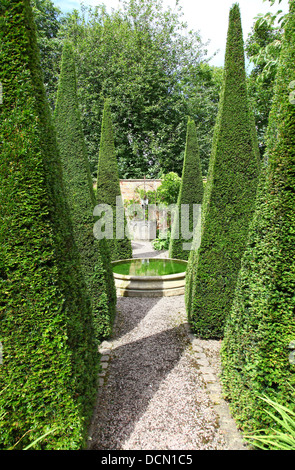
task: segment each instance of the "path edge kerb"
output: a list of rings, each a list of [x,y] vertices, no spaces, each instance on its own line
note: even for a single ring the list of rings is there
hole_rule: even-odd
[[[239,431],[235,422],[231,415],[228,403],[224,399],[222,395],[222,387],[218,376],[210,364],[210,359],[201,345],[198,339],[191,331],[188,320],[182,323],[184,332],[190,343],[191,347],[194,352],[194,357],[198,363],[201,374],[208,394],[213,407],[218,417],[218,423],[226,444],[227,450],[249,450],[249,447],[243,439],[241,432]]]

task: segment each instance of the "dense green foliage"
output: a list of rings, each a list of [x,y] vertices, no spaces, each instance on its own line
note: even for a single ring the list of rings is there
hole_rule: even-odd
[[[213,135],[218,109],[223,76],[223,67],[213,67],[206,63],[201,63],[195,69],[193,75],[183,79],[181,83],[181,88],[186,98],[187,108],[187,114],[192,117],[196,125],[199,150],[202,174],[206,176],[208,172],[209,162],[212,146]]]
[[[188,317],[194,332],[204,338],[222,338],[225,320],[230,310],[242,255],[245,248],[249,225],[252,215],[256,190],[258,171],[258,150],[254,142],[253,117],[249,109],[246,82],[243,40],[239,7],[236,3],[230,11],[225,63],[224,79],[209,168],[208,181],[206,185],[202,209],[202,236],[200,248],[190,252],[188,271],[186,298]]]
[[[177,204],[178,208],[173,223],[169,249],[169,257],[187,260],[189,256],[190,251],[183,248],[183,243],[192,243],[193,236],[188,239],[189,233],[193,234],[194,230],[194,205],[202,205],[203,193],[203,182],[200,161],[196,128],[194,121],[189,117],[187,127],[187,135],[182,177]],[[190,232],[185,235],[184,231]],[[184,211],[188,210],[188,214]]]
[[[247,56],[254,65],[249,77],[248,78],[248,93],[250,98],[254,113],[260,152],[261,157],[263,157],[266,143],[266,132],[268,125],[268,120],[274,94],[274,87],[282,42],[284,19],[280,13],[274,14],[268,13],[265,15],[260,15],[256,20],[246,43],[246,50]]]
[[[163,10],[163,0],[122,0],[122,9],[108,13],[105,6],[87,7],[64,16],[51,0],[0,0],[0,82],[3,87],[3,101],[0,105],[0,407],[0,449],[26,449],[31,443],[35,449],[79,449],[84,447],[97,389],[98,358],[97,343],[110,334],[116,306],[116,294],[110,261],[132,257],[131,243],[127,235],[119,177],[160,177],[165,173],[161,187],[151,195],[150,202],[163,203],[165,216],[169,204],[202,204],[202,223],[196,227],[192,252],[182,251],[182,244],[192,240],[171,238],[170,257],[186,259],[189,254],[185,299],[189,320],[194,333],[203,338],[222,338],[222,378],[225,396],[240,427],[250,433],[275,427],[274,438],[283,430],[294,433],[294,422],[287,419],[294,414],[295,366],[289,355],[295,336],[295,242],[295,177],[295,0],[290,0],[290,12],[283,37],[271,14],[257,21],[247,45],[248,56],[256,63],[247,84],[240,14],[237,3],[231,8],[224,71],[206,64],[204,46],[198,33],[188,31],[181,21],[181,8]],[[96,209],[104,204],[112,209],[111,222],[112,233],[97,241],[92,230],[98,221]],[[171,231],[169,214],[166,240],[156,238],[154,245],[157,249],[168,248]],[[258,141],[261,155],[265,153],[256,197],[257,182],[260,165]],[[283,423],[271,414],[273,404],[284,419]],[[203,195],[202,173],[207,174],[209,162],[208,182]],[[97,175],[97,196],[93,190],[92,177]],[[50,108],[56,104],[53,128]],[[58,92],[57,87],[62,49],[63,55]],[[187,228],[192,232],[191,217]]]
[[[156,203],[160,205],[168,205],[175,204],[177,201],[179,193],[181,183],[181,179],[176,172],[170,172],[162,176],[160,185],[157,189],[156,194]],[[153,201],[153,198],[150,199]]]
[[[97,341],[109,336],[114,315],[116,300],[114,280],[108,257],[104,262],[102,257],[106,255],[104,248],[100,242],[94,238],[93,229],[94,222],[93,211],[96,203],[83,134],[77,97],[75,64],[72,45],[65,42],[63,51],[61,69],[54,118],[59,149],[62,163],[65,188],[72,221],[75,242],[79,250],[84,277],[90,294],[92,306],[94,327]],[[108,273],[103,267],[108,266]]]
[[[294,378],[295,366],[289,362],[289,344],[295,337],[294,293],[295,285],[295,245],[294,241],[295,225],[295,208],[294,203],[295,181],[295,110],[294,99],[290,95],[295,75],[295,2],[290,1],[290,13],[286,26],[283,45],[276,82],[274,101],[270,115],[265,162],[261,175],[254,218],[252,223],[247,246],[243,259],[232,310],[227,321],[222,351],[223,373],[223,381],[226,397],[230,400],[233,413],[242,428],[249,431],[270,427],[276,424],[264,410],[264,405],[257,397],[265,394],[271,399],[294,410]]]
[[[99,130],[102,118],[103,101],[105,96],[111,98],[112,110],[114,117],[114,133],[120,178],[149,176],[158,178],[161,172],[175,171],[181,176],[184,155],[183,142],[186,130],[186,116],[191,115],[197,124],[200,154],[203,175],[207,173],[213,131],[218,105],[222,73],[222,68],[208,66],[205,49],[198,32],[188,30],[182,19],[182,13],[180,5],[173,10],[164,8],[160,0],[132,0],[125,2],[121,9],[108,13],[104,4],[94,8],[81,6],[81,10],[65,14],[50,0],[31,0],[37,25],[39,47],[46,91],[53,109],[55,104],[62,46],[66,38],[73,42],[76,51],[79,99],[83,127],[92,176],[97,176],[97,155],[100,138]]]
[[[270,429],[259,429],[259,432],[243,436],[255,447],[264,450],[295,450],[295,412],[288,407],[286,407],[277,402],[270,399],[266,396],[262,397],[260,397],[268,406],[266,413],[270,415],[273,420],[277,425],[277,428],[269,430]]]
[[[78,449],[84,444],[87,420],[90,416],[96,392],[97,374],[97,349],[94,341],[91,310],[75,244],[61,176],[61,167],[55,135],[43,86],[39,55],[36,45],[36,33],[29,0],[2,0],[0,10],[0,80],[4,89],[3,103],[0,107],[0,128],[1,150],[0,181],[1,218],[0,229],[0,340],[3,346],[3,362],[0,366],[0,448],[7,448],[20,441],[17,448],[21,448],[50,429],[56,431],[37,445],[47,449]]]
[[[63,14],[59,8],[55,6],[51,0],[31,0],[32,9],[36,25],[37,35],[37,42],[40,54],[41,62],[41,66],[43,73],[43,78],[45,89],[51,108],[53,108],[56,100],[57,87],[58,83],[58,78],[60,70],[60,62],[61,58],[63,41],[60,35],[60,33],[64,20]]]
[[[109,248],[110,257],[112,261],[123,259],[132,258],[132,251],[131,242],[127,235],[127,227],[120,186],[117,161],[115,151],[112,121],[110,105],[106,99],[104,107],[102,124],[97,177],[97,205],[108,205],[112,210],[110,233],[109,237],[106,233],[107,244]]]
[[[67,35],[74,44],[77,57],[79,100],[81,104],[83,127],[92,174],[96,177],[97,165],[97,155],[100,139],[100,128],[104,98],[108,97],[111,101],[118,166],[120,178],[141,178],[145,175],[150,178],[159,177],[160,173],[176,172],[181,176],[184,153],[184,142],[186,133],[187,115],[191,115],[198,124],[198,133],[202,170],[206,174],[208,166],[213,128],[218,105],[220,85],[220,74],[217,69],[209,66],[206,62],[205,46],[202,42],[198,32],[190,31],[181,20],[182,13],[179,5],[174,9],[164,7],[162,0],[129,0],[122,2],[122,8],[108,13],[104,4],[93,8],[85,8],[68,16],[62,34]]]

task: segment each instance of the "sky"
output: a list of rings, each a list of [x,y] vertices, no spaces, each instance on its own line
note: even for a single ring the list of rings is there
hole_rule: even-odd
[[[211,58],[216,51],[220,51],[210,60],[210,65],[223,66],[224,61],[228,22],[229,11],[235,0],[179,0],[179,4],[182,8],[183,15],[182,20],[187,22],[189,29],[199,31],[203,42],[210,40],[210,44],[207,46],[208,54]],[[286,13],[288,12],[288,0],[282,0],[280,4],[278,0],[271,7],[268,0],[236,0],[240,7],[244,40],[245,42],[250,32],[256,17],[260,14],[264,14],[268,12],[276,13],[279,9]],[[80,0],[53,0],[54,4],[59,7],[62,11],[67,12],[75,8],[80,10]],[[84,0],[83,4],[94,6],[104,3],[109,11],[112,7],[116,9],[120,7],[120,0]],[[176,0],[163,0],[164,7],[175,7]]]

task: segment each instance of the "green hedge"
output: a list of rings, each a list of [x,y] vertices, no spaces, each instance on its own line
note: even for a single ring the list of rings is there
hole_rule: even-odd
[[[3,85],[3,103],[0,107],[0,137],[1,141],[0,192],[1,207],[0,216],[0,340],[3,346],[3,362],[0,366],[0,449],[9,448],[22,439],[16,448],[22,448],[51,429],[56,431],[37,445],[45,449],[78,449],[85,443],[87,421],[90,417],[96,394],[98,359],[93,333],[91,310],[77,252],[75,248],[71,223],[62,182],[60,161],[53,127],[43,85],[38,51],[36,45],[36,34],[29,0],[2,0],[0,11],[0,80]]]
[[[113,209],[113,238],[107,239],[107,246],[109,250],[112,261],[124,259],[132,258],[132,251],[131,242],[126,233],[126,219],[123,210],[123,203],[121,193],[119,176],[118,171],[118,166],[116,157],[110,105],[110,101],[106,98],[103,113],[98,165],[97,182],[97,204],[107,204]],[[116,225],[117,211],[118,207],[124,218],[121,222],[124,226],[124,234],[123,238],[117,238],[116,233],[117,228]]]
[[[238,282],[232,310],[226,324],[225,335],[222,347],[222,379],[225,395],[230,402],[232,412],[242,429],[249,431],[275,426],[274,422],[265,411],[267,405],[257,397],[265,394],[294,411],[295,366],[289,362],[289,343],[295,340],[295,263],[295,207],[294,203],[295,183],[295,104],[289,101],[290,90],[289,85],[295,79],[295,3],[290,1],[290,15],[286,26],[276,84],[273,106],[270,114],[265,161],[260,180],[255,212]]]
[[[173,222],[172,233],[169,249],[169,257],[174,258],[187,260],[191,251],[183,249],[183,243],[192,243],[193,237],[184,239],[182,235],[183,223],[192,234],[194,230],[193,221],[193,208],[194,204],[202,205],[203,195],[203,184],[197,136],[195,122],[189,117],[187,125],[187,129],[186,144],[183,167],[182,177],[177,204],[178,208],[175,218]],[[188,220],[182,216],[181,205],[186,205],[189,209],[189,215]]]
[[[252,216],[256,191],[258,172],[257,151],[253,136],[253,120],[249,109],[246,82],[243,40],[239,7],[236,3],[230,11],[223,84],[210,161],[208,180],[206,185],[202,208],[202,236],[199,250],[190,252],[186,293],[186,304],[189,319],[193,332],[203,338],[219,339],[223,337],[224,322],[230,310],[242,255],[245,248],[249,226]]]
[[[74,54],[71,44],[65,42],[63,50],[54,119],[56,128],[57,140],[61,157],[67,198],[73,224],[74,238],[80,254],[83,274],[87,284],[91,299],[96,338],[98,342],[110,335],[116,306],[116,294],[114,280],[109,259],[101,260],[106,251],[100,247],[100,242],[95,239],[93,232],[94,221],[93,212],[96,203],[87,155],[77,98],[77,85]]]

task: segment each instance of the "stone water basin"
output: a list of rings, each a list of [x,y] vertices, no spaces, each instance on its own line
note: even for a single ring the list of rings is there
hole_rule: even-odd
[[[112,266],[115,283],[118,296],[135,297],[158,297],[183,295],[185,291],[185,281],[187,261],[175,259],[157,258],[133,258],[135,259],[121,260],[112,262]]]

